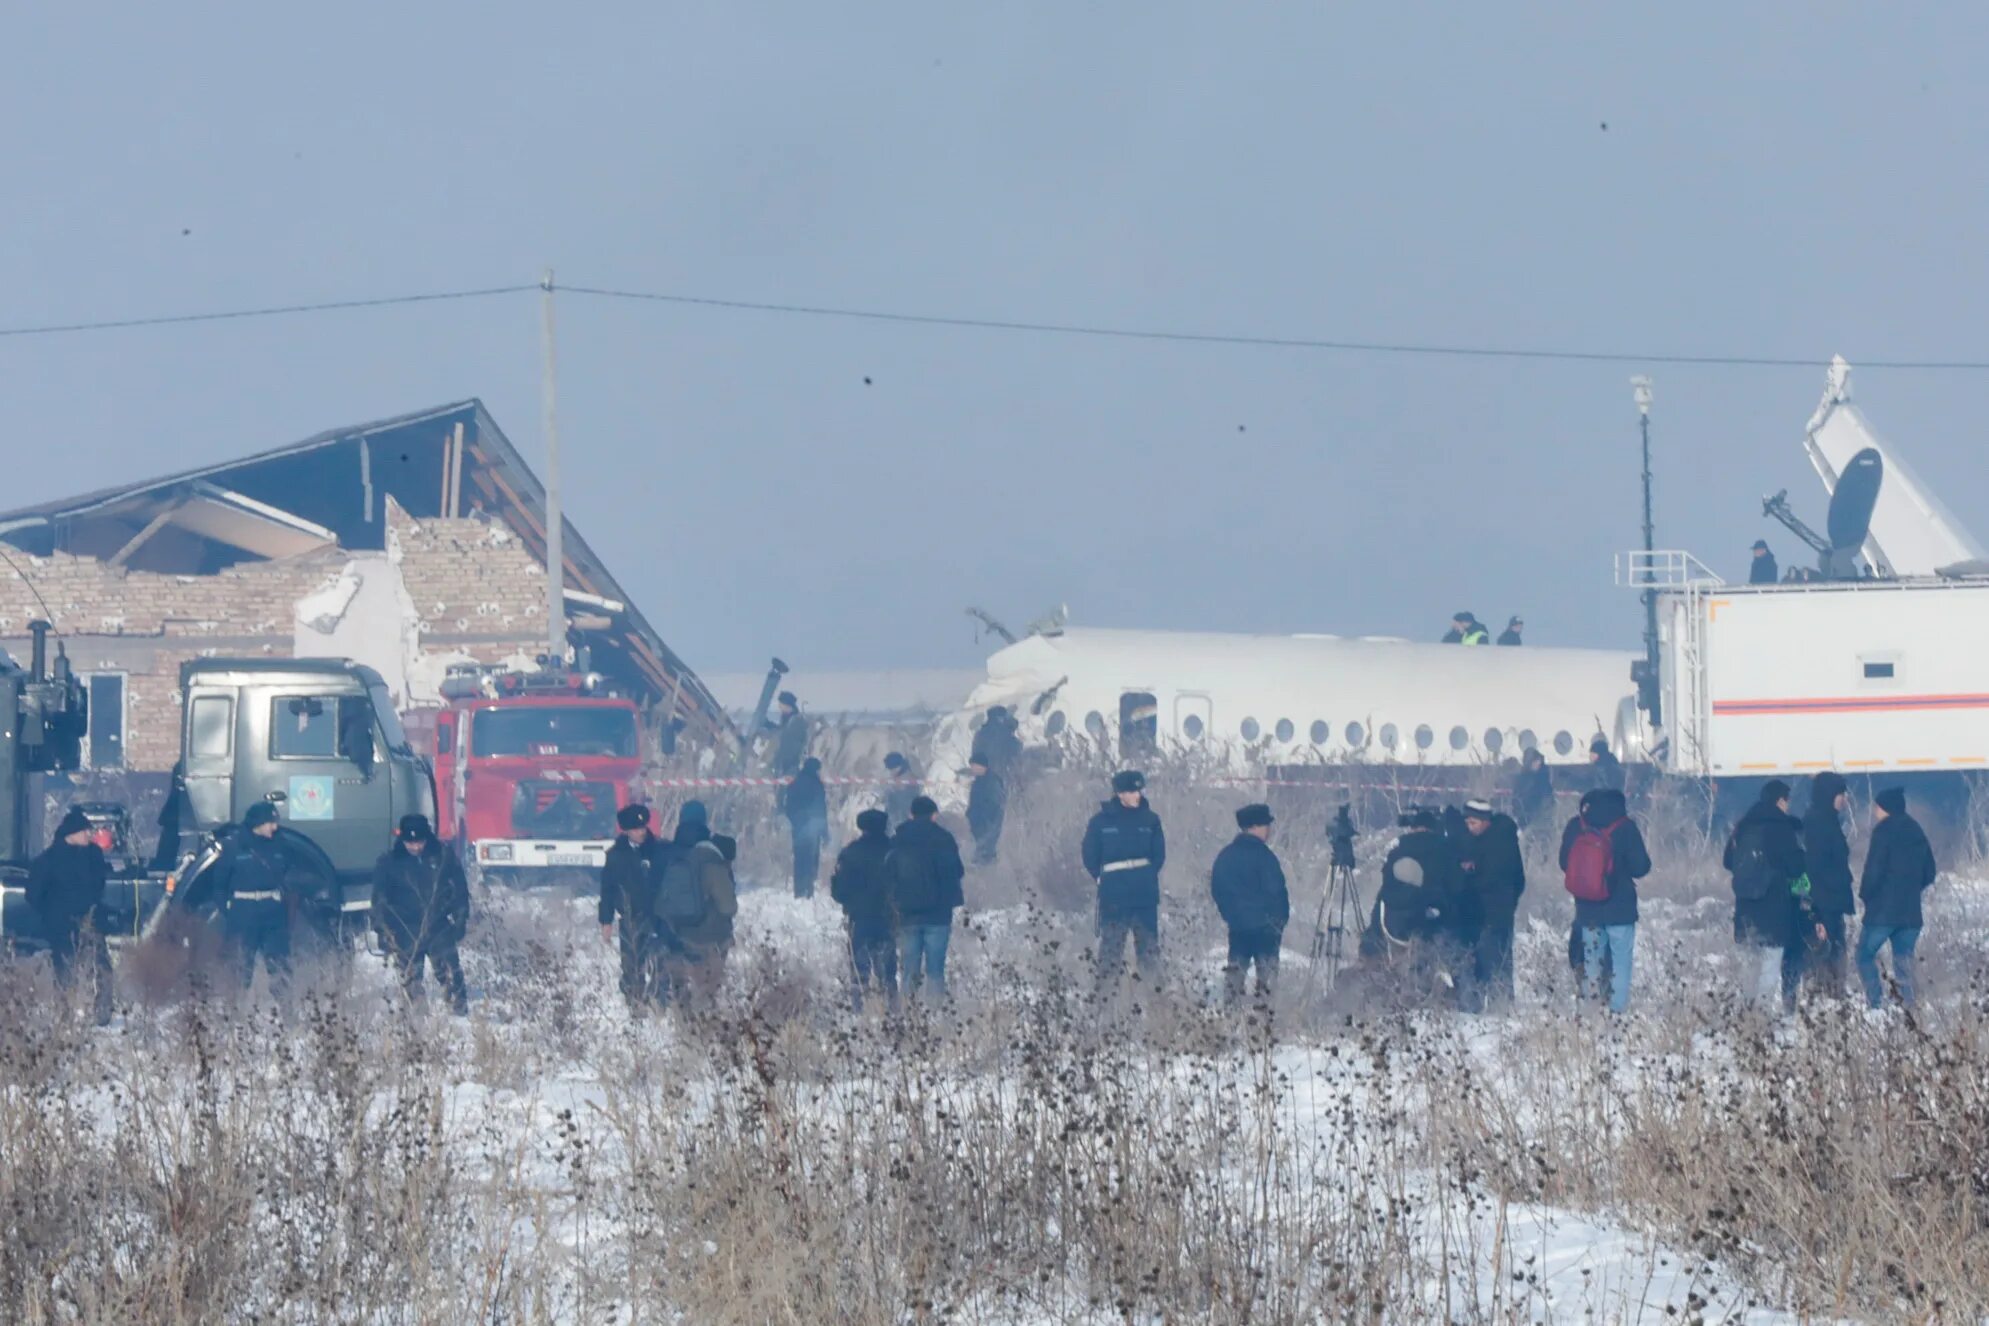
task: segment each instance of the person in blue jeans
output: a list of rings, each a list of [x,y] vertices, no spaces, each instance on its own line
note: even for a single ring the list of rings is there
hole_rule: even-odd
[[[1885,988],[1877,960],[1879,949],[1891,945],[1894,979],[1902,1003],[1910,1007],[1915,1003],[1914,953],[1923,923],[1921,894],[1936,880],[1937,865],[1924,831],[1907,812],[1904,790],[1890,787],[1875,797],[1874,822],[1859,891],[1864,910],[1855,962],[1871,1008],[1883,1007]]]
[[[1638,826],[1629,817],[1623,791],[1603,786],[1583,795],[1577,815],[1565,825],[1559,860],[1565,873],[1578,844],[1587,839],[1580,854],[1585,860],[1599,838],[1605,864],[1606,897],[1592,900],[1577,896],[1575,922],[1583,938],[1585,992],[1599,996],[1595,978],[1606,971],[1609,979],[1608,1006],[1613,1013],[1625,1013],[1631,997],[1638,904],[1636,881],[1649,873],[1653,865]]]
[[[897,924],[900,964],[906,996],[917,999],[927,978],[940,998],[946,996],[945,966],[955,908],[964,905],[963,882],[965,871],[955,836],[936,822],[937,804],[922,794],[911,803],[911,817],[895,833],[886,863],[886,874]]]

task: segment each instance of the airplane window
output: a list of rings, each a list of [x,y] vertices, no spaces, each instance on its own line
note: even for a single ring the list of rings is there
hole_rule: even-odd
[[[1196,714],[1189,714],[1182,720],[1182,731],[1190,740],[1200,740],[1204,734],[1205,726],[1201,717]]]
[[[1466,749],[1469,744],[1469,734],[1466,728],[1460,725],[1452,728],[1449,734],[1449,744],[1453,750],[1462,751]]]
[[[1292,721],[1288,719],[1280,719],[1277,723],[1275,729],[1275,735],[1278,742],[1289,743],[1294,739],[1296,729]]]
[[[1498,728],[1489,728],[1484,735],[1484,745],[1487,750],[1496,754],[1503,747],[1503,734]]]
[[[1084,722],[1086,731],[1092,738],[1102,741],[1106,734],[1106,725],[1102,714],[1097,711],[1092,711],[1086,714]]]
[[[1254,741],[1259,738],[1261,731],[1258,721],[1252,717],[1246,717],[1241,724],[1241,735],[1247,741]]]
[[[1530,751],[1538,748],[1538,738],[1532,729],[1524,729],[1518,734],[1519,745],[1523,751]]]
[[[1350,746],[1359,747],[1365,742],[1365,731],[1361,723],[1353,722],[1346,725],[1345,734],[1347,742]]]
[[[1396,725],[1392,723],[1386,723],[1380,727],[1378,734],[1381,745],[1386,749],[1393,750],[1396,746],[1399,734]]]
[[[1571,752],[1574,743],[1571,734],[1564,730],[1556,733],[1553,742],[1554,748],[1558,754],[1565,756]]]
[[[1061,734],[1067,726],[1067,718],[1064,712],[1060,710],[1054,710],[1049,716],[1045,724],[1045,732],[1047,737],[1054,738]]]
[[[1434,743],[1434,732],[1428,724],[1417,726],[1414,735],[1416,745],[1419,749],[1428,750]]]
[[[1330,726],[1323,720],[1315,720],[1311,725],[1309,734],[1312,745],[1323,746],[1330,740]]]

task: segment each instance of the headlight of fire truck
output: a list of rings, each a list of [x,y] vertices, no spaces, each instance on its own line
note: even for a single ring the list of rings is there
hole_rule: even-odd
[[[510,862],[513,858],[513,846],[508,843],[487,844],[483,849],[484,860],[494,862]]]

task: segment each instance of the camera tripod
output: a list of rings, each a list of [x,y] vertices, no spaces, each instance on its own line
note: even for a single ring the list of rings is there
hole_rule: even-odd
[[[1359,942],[1365,938],[1367,923],[1356,880],[1355,866],[1350,851],[1344,854],[1336,849],[1327,884],[1320,901],[1310,946],[1311,964],[1308,969],[1304,993],[1308,1002],[1316,980],[1323,975],[1324,991],[1331,991],[1347,958],[1358,955]],[[1350,956],[1345,950],[1349,934],[1354,937],[1356,953]]]

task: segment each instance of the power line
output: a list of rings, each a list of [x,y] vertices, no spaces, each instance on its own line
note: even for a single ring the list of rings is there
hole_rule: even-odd
[[[1658,353],[1240,334],[903,312],[850,307],[747,300],[587,285],[558,285],[558,292],[597,298],[819,318],[1119,340],[1405,356],[1586,363],[1775,368],[1827,367],[1828,359],[1750,354]],[[543,290],[537,282],[469,289],[187,313],[0,328],[0,337],[28,337],[251,319],[498,297]],[[1877,359],[1858,357],[1855,362],[1864,369],[1972,372],[1989,371],[1989,360]]]
[[[766,302],[562,284],[562,292],[597,297],[760,312],[893,323],[1132,340],[1401,355],[1606,363],[1708,366],[1810,368],[1828,366],[1830,359],[1750,355],[1644,353],[1266,336],[995,319]],[[1965,371],[1989,371],[1989,360],[1880,360],[1856,358],[1859,368]]]
[[[260,307],[253,308],[0,328],[0,337],[24,337],[235,320],[483,298],[539,289],[535,283],[494,287]]]

